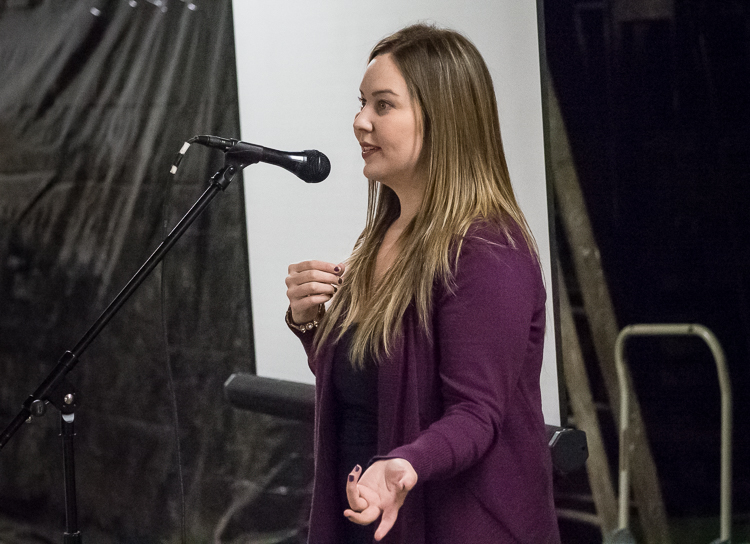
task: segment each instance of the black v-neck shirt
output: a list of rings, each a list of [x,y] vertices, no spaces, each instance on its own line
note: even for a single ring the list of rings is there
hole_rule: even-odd
[[[362,369],[352,367],[349,354],[355,326],[351,326],[344,334],[336,346],[333,358],[332,378],[337,407],[336,418],[338,454],[338,481],[336,486],[339,490],[342,508],[342,521],[346,544],[371,543],[377,522],[367,526],[356,525],[343,517],[343,510],[347,508],[346,485],[348,474],[359,464],[364,472],[369,462],[377,453],[378,419],[378,370],[374,361],[368,357]]]

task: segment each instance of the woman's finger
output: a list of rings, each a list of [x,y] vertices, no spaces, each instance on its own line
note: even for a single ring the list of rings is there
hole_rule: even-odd
[[[304,271],[292,273],[286,277],[285,281],[287,286],[299,285],[311,282],[323,283],[327,284],[336,285],[341,283],[344,281],[338,275],[319,270],[304,270]]]
[[[377,520],[380,516],[381,511],[378,507],[371,505],[361,512],[355,512],[350,509],[344,510],[344,515],[349,521],[359,525],[368,525]]]
[[[310,282],[290,286],[287,290],[287,295],[290,300],[303,298],[312,295],[316,295],[323,294],[331,296],[336,293],[338,286],[326,283]]]
[[[369,505],[368,501],[362,497],[359,489],[358,482],[362,472],[361,468],[358,464],[350,473],[348,476],[348,480],[346,486],[346,492],[349,505],[352,511],[357,512],[363,512]]]
[[[351,522],[362,525],[367,525],[377,520],[381,514],[381,510],[378,505],[379,497],[375,492],[364,486],[357,485],[361,497],[367,503],[367,507],[359,512],[349,509],[345,510],[344,514]]]
[[[398,508],[390,508],[383,511],[382,518],[380,523],[375,533],[374,537],[376,541],[379,541],[386,536],[386,535],[391,529],[395,523],[398,515]]]
[[[288,270],[288,275],[296,274],[311,270],[316,270],[336,275],[343,273],[344,265],[341,263],[337,264],[315,260],[309,260],[289,265]]]

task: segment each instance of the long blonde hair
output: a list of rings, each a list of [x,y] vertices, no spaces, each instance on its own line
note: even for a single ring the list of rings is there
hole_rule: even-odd
[[[463,237],[473,222],[481,218],[499,224],[509,238],[514,224],[519,227],[529,248],[536,253],[536,245],[514,195],[503,150],[495,94],[490,74],[478,50],[468,39],[454,31],[417,23],[379,41],[371,53],[370,61],[379,55],[390,54],[405,80],[411,96],[422,113],[423,143],[420,163],[427,171],[427,180],[421,207],[399,238],[400,251],[393,264],[378,283],[374,284],[374,271],[379,247],[388,228],[400,213],[399,199],[391,189],[375,180],[369,181],[367,222],[347,263],[346,275],[316,334],[315,346],[318,351],[334,333],[339,338],[348,327],[356,322],[357,328],[352,339],[351,360],[359,368],[368,355],[376,360],[391,353],[408,306],[414,304],[421,324],[429,337],[433,285],[436,279],[450,289],[452,280],[451,254],[457,259]]]

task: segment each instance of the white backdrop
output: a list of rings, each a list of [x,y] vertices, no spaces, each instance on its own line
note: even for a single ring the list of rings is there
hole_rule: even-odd
[[[330,177],[320,184],[306,184],[279,167],[255,164],[244,171],[257,375],[313,383],[301,345],[286,328],[283,317],[287,304],[284,281],[289,264],[312,258],[338,263],[346,258],[364,224],[367,188],[359,146],[353,135],[352,120],[358,109],[359,87],[369,52],[380,38],[416,21],[430,21],[462,32],[476,44],[490,68],[497,94],[502,134],[513,185],[539,245],[548,289],[548,323],[542,379],[543,407],[547,424],[559,424],[560,420],[551,288],[549,238],[542,120],[539,53],[536,2],[512,0],[471,0],[464,2],[441,0],[381,0],[375,4],[342,0],[279,0],[272,2],[237,0],[233,3],[242,139],[252,143],[286,151],[317,149],[328,155],[332,165]]]

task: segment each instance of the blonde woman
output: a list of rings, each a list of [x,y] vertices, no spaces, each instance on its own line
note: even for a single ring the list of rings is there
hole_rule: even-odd
[[[513,193],[503,152],[494,89],[484,60],[470,41],[454,31],[416,24],[385,38],[373,49],[360,89],[361,108],[354,121],[354,133],[361,146],[369,192],[367,224],[346,264],[308,261],[289,266],[287,323],[302,341],[316,378],[315,477],[309,534],[311,544],[330,544],[381,541],[414,544],[559,543],[552,493],[551,462],[546,443],[539,382],[545,326],[545,293],[535,243]]]

